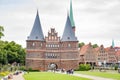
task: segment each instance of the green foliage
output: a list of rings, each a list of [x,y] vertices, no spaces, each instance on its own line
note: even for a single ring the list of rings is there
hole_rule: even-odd
[[[114,67],[115,70],[118,70],[118,66],[117,63]]]
[[[87,71],[91,69],[90,64],[80,64],[79,67],[78,71]]]
[[[26,71],[31,72],[41,72],[38,70],[33,70],[32,68],[28,68],[28,70]]]
[[[92,80],[90,79],[85,78],[74,76],[68,75],[55,73],[51,72],[30,72],[30,74],[25,74],[24,76],[25,80]]]
[[[19,63],[23,65],[25,64],[25,49],[20,46],[22,45],[17,44],[13,41],[9,42],[8,41],[4,41],[0,40],[0,63],[4,65],[10,63],[11,65],[14,61],[15,62]]]
[[[11,72],[5,71],[4,72],[0,72],[0,76],[5,76],[9,74]]]
[[[80,48],[86,44],[83,42],[82,42],[78,44],[79,49]]]
[[[92,46],[93,48],[97,48],[99,46],[97,44],[93,44]]]
[[[4,27],[2,26],[0,26],[0,40],[2,36],[3,37],[4,36],[3,31],[4,31]]]
[[[19,70],[24,70],[22,71],[26,70],[25,66],[21,66],[20,65]]]

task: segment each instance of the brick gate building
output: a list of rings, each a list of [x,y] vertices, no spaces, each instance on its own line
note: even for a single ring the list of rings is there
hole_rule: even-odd
[[[75,26],[73,18],[72,7],[72,3],[71,1],[70,8],[70,15],[67,15],[67,18],[64,30],[62,37],[58,37],[58,33],[55,30],[55,28],[51,28],[49,32],[47,37],[44,37],[43,33],[42,28],[39,17],[39,13],[37,12],[36,18],[31,32],[27,40],[26,41],[27,45],[26,50],[27,54],[26,55],[26,66],[27,68],[31,68],[35,70],[47,70],[51,67],[48,67],[52,64],[55,64],[57,69],[63,68],[67,70],[68,69],[73,69],[78,68],[79,62],[78,63],[79,58],[78,45],[78,41],[76,37],[75,36]]]

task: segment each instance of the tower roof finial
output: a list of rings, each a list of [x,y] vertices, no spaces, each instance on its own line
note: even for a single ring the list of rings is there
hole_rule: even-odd
[[[75,26],[73,15],[72,2],[72,0],[70,0],[70,16],[69,14],[70,18],[70,19],[72,27],[76,27]]]

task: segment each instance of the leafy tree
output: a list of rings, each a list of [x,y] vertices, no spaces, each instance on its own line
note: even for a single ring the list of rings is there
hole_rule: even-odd
[[[21,64],[25,64],[25,51],[24,47],[23,49],[21,45],[17,44],[13,41],[9,42],[8,41],[4,41],[0,40],[0,63],[2,64],[6,64],[10,63],[10,64],[14,62],[20,63]]]
[[[0,26],[0,40],[3,35],[4,37],[3,31],[4,33],[4,29],[3,26]]]
[[[97,48],[99,46],[97,44],[93,44],[92,46],[93,48]]]
[[[78,44],[79,49],[80,48],[86,44],[83,42],[82,42]]]

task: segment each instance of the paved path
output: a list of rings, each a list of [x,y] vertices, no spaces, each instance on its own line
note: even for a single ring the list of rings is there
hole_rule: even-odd
[[[18,75],[14,75],[12,80],[25,80],[23,77],[23,73],[22,73]]]
[[[13,75],[13,79],[7,79],[7,76],[5,80],[25,80],[23,77],[24,72],[23,74],[23,72],[17,75]],[[0,79],[3,80],[5,79]]]
[[[85,75],[85,74],[78,74],[78,73],[74,73],[74,74],[72,74],[73,76],[78,76],[78,77],[88,78],[93,80],[113,80],[113,79],[109,79],[110,78],[96,77],[96,76]],[[62,73],[62,74],[66,74],[66,73]],[[59,71],[58,73],[60,73]],[[71,74],[70,74],[71,75]]]
[[[93,76],[81,74],[74,73],[73,75],[76,76],[88,78],[94,80],[114,80],[112,79],[105,78]]]
[[[23,77],[23,72],[17,75],[13,75],[13,79],[10,80],[25,80]]]

